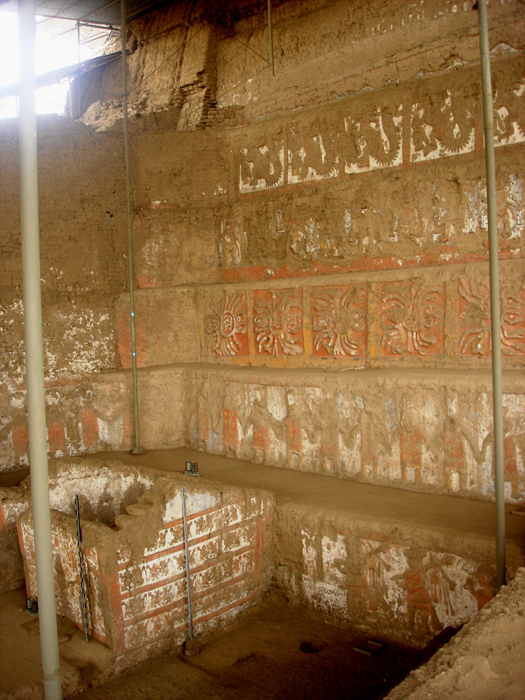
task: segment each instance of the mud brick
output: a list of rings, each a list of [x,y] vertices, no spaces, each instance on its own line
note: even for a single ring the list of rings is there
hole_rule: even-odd
[[[230,560],[222,561],[212,564],[202,570],[197,572],[192,575],[192,584],[195,596],[210,588],[214,588],[217,586],[226,584],[228,579],[232,577],[233,568],[231,558]]]
[[[172,527],[161,530],[154,546],[150,548],[145,548],[145,555],[148,555],[162,552],[164,550],[179,546],[183,543],[183,527],[181,523]]]
[[[139,620],[135,620],[124,627],[122,652],[126,649],[133,649],[142,647],[149,642],[160,638],[169,636],[174,638],[187,627],[187,616],[180,614],[184,611],[179,607],[174,607],[169,610],[158,613],[154,610],[151,615],[145,619]]]
[[[199,539],[205,535],[211,533],[216,527],[216,511],[202,515],[194,516],[188,519],[188,535],[190,542],[195,539]]]
[[[66,438],[64,425],[59,422],[52,422],[47,426],[48,444],[48,451],[56,456],[62,456],[67,454]]]
[[[342,286],[336,287],[311,288],[311,313],[313,337],[313,355],[320,357],[334,357],[338,359],[345,357],[365,357],[367,348],[367,301],[366,286]]]
[[[96,448],[98,440],[98,421],[94,411],[83,410],[80,415],[80,419],[82,434],[82,440],[85,451],[89,451]]]
[[[443,353],[444,345],[445,287],[443,283],[430,284],[417,281],[383,283],[380,288],[380,314],[381,356],[413,356],[424,357]]]
[[[246,500],[245,507],[245,515],[246,519],[251,518],[256,518],[264,514],[264,510],[261,498],[257,496],[253,496]]]
[[[27,464],[29,441],[29,434],[26,426],[15,425],[11,429],[12,440],[15,459],[17,463],[22,463],[23,459]]]
[[[256,355],[265,355],[286,357],[301,356],[304,352],[303,329],[303,305],[301,289],[277,289],[275,290],[255,290],[254,295],[254,315],[253,319]]]
[[[238,422],[236,411],[224,409],[223,411],[224,421],[224,437],[225,445],[237,449],[239,445]]]
[[[222,507],[218,512],[218,517],[217,522],[220,529],[241,522],[244,516],[241,503],[235,503]]]
[[[232,606],[240,606],[256,591],[256,587],[253,581],[248,579],[232,583],[223,587],[220,591],[216,591],[195,600],[194,608],[196,621],[217,616],[223,613]]]

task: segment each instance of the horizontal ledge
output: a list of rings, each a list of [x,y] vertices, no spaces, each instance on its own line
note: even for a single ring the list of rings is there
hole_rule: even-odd
[[[263,366],[235,366],[216,363],[178,363],[138,368],[138,378],[157,373],[203,373],[228,378],[256,377],[260,380],[270,382],[288,377],[295,382],[299,380],[332,379],[339,380],[343,377],[360,381],[387,380],[413,381],[445,384],[450,381],[457,383],[475,381],[483,384],[484,388],[492,382],[491,368],[484,369],[416,368],[412,367],[394,368],[355,369],[347,366],[339,369],[325,368],[278,368]],[[525,393],[525,375],[522,369],[503,371],[504,387],[520,387]],[[126,377],[131,376],[132,369],[124,369],[113,372],[101,373],[98,377],[106,379],[120,375]]]

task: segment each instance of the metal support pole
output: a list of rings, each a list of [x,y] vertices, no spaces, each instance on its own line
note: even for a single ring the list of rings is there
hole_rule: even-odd
[[[34,522],[34,535],[42,662],[45,696],[46,700],[61,700],[62,696],[58,642],[52,549],[44,383],[39,232],[37,142],[35,99],[36,86],[34,52],[36,27],[35,12],[36,0],[18,0],[19,26],[20,94],[19,134],[21,225],[24,317],[31,487]]]
[[[131,201],[130,174],[129,143],[128,120],[127,89],[126,39],[126,9],[125,0],[121,0],[121,49],[123,93],[123,118],[125,165],[127,225],[129,272],[130,300],[131,353],[132,359],[133,396],[135,438],[135,446],[132,454],[140,454],[144,451],[140,447],[138,403],[136,349],[135,316],[133,265],[132,226]]]
[[[506,583],[505,544],[504,456],[502,402],[501,335],[498,254],[496,188],[493,121],[493,104],[489,50],[487,13],[485,0],[478,0],[478,13],[483,90],[483,103],[488,214],[491,320],[492,352],[493,414],[493,455],[496,507],[497,533],[496,537],[497,589]]]
[[[192,605],[191,582],[189,552],[189,540],[188,535],[187,512],[186,500],[187,496],[186,488],[183,486],[182,491],[183,519],[183,528],[185,552],[187,588],[188,604],[189,627],[190,631],[190,640],[193,640],[194,636]]]
[[[268,0],[268,18],[269,40],[270,63],[271,73],[272,78],[275,74],[274,69],[274,62],[273,39],[273,30],[272,23],[271,4],[271,0]]]
[[[79,497],[77,493],[75,496],[75,506],[77,529],[77,543],[78,549],[79,569],[81,592],[81,600],[83,624],[85,641],[89,643],[89,630],[87,608],[87,602],[85,590],[83,564],[82,541],[81,525],[80,518]]]
[[[81,43],[80,30],[80,23],[78,20],[77,22],[77,63],[80,63],[80,47]]]

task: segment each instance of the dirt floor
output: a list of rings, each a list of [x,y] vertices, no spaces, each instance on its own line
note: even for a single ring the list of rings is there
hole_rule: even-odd
[[[216,634],[201,645],[195,638],[194,655],[188,656],[181,651],[144,664],[102,686],[91,688],[75,697],[79,700],[182,700],[188,698],[246,699],[275,698],[317,698],[375,700],[381,698],[436,648],[435,644],[423,652],[393,644],[377,647],[369,644],[363,635],[327,624],[308,615],[304,608],[288,605],[281,595],[270,595],[258,609],[248,614],[229,632]],[[17,697],[41,697],[39,686],[41,674],[38,620],[24,611],[25,591],[19,590],[0,596],[0,698]],[[91,655],[96,656],[100,645],[92,640],[87,644],[81,640],[74,625],[61,618],[59,626],[62,677],[73,676],[74,668],[63,659],[65,654],[76,667]],[[70,644],[71,637],[81,648],[72,658]],[[364,643],[364,651],[372,651],[372,656],[354,650]],[[81,675],[86,679],[89,674],[89,664],[84,667]]]
[[[180,700],[188,698],[199,698],[259,700],[263,698],[274,699],[335,700],[339,699],[374,700],[381,698],[435,649],[435,645],[424,652],[393,644],[377,647],[355,632],[329,625],[308,615],[304,608],[289,606],[280,595],[270,595],[263,604],[228,633],[219,633],[205,643],[194,655],[172,654],[142,665],[101,687],[94,688],[74,697],[78,700]],[[365,653],[356,651],[355,647],[362,647]]]
[[[417,528],[428,528],[445,536],[480,535],[496,536],[495,506],[493,502],[443,495],[424,493],[342,479],[327,478],[321,475],[262,465],[247,461],[201,452],[186,448],[152,450],[140,455],[134,455],[127,452],[106,452],[88,456],[87,459],[96,458],[122,461],[126,464],[147,467],[167,471],[184,471],[186,460],[198,462],[200,474],[207,479],[244,487],[269,489],[275,496],[277,504],[298,504],[317,509],[343,513],[349,516],[376,523],[384,523],[390,527],[394,523],[404,523]],[[506,510],[506,538],[521,543],[525,542],[525,518],[514,515],[517,506],[507,505]]]
[[[520,569],[515,579],[496,596],[477,617],[459,631],[446,630],[422,651],[389,643],[377,649],[361,634],[325,623],[308,615],[304,608],[289,605],[279,594],[270,594],[259,608],[246,616],[229,632],[216,634],[194,648],[195,653],[189,656],[180,651],[141,665],[104,685],[90,688],[73,697],[77,700],[180,700],[200,698],[219,700],[258,700],[262,698],[294,700],[379,700],[388,696],[388,700],[521,700],[525,695],[525,569]],[[25,591],[17,590],[0,596],[0,699],[42,698],[38,619],[24,612]],[[86,680],[86,659],[98,657],[101,646],[91,640],[87,646],[73,625],[62,619],[59,623],[62,680],[73,687],[76,668],[63,659],[63,649],[76,647],[75,659],[69,659],[78,667],[85,659],[82,675]],[[371,655],[356,651],[355,647],[371,651]]]

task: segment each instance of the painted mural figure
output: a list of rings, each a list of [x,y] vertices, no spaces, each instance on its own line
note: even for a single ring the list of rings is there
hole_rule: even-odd
[[[471,280],[460,280],[458,284],[459,302],[458,329],[461,334],[458,340],[458,348],[461,353],[482,356],[489,356],[492,351],[492,341],[490,301],[490,289],[488,283],[477,283]],[[501,342],[503,355],[525,355],[525,303],[522,294],[504,291],[500,309],[501,327]]]
[[[431,635],[441,627],[430,593],[431,587],[427,574],[430,567],[423,565],[420,550],[411,547],[404,550],[407,561],[407,569],[401,574],[395,575],[393,579],[400,579],[407,595],[407,624],[410,629],[426,628]]]
[[[340,139],[343,156],[345,163],[345,171],[348,173],[384,167],[391,167],[402,163],[402,119],[401,112],[403,106],[399,106],[399,114],[395,116],[389,107],[376,107],[344,119],[345,128],[341,133]]]

